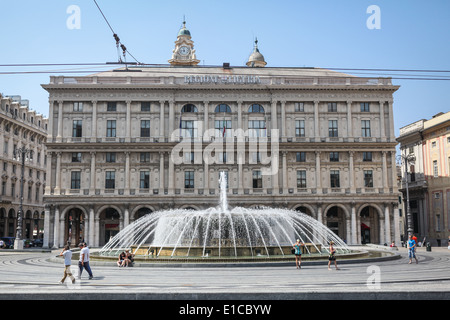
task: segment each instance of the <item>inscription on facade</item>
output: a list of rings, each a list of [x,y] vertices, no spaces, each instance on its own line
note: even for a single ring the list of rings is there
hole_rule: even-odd
[[[184,78],[184,82],[189,84],[192,83],[200,84],[205,83],[210,84],[208,83],[225,84],[261,84],[260,76],[236,75],[222,75],[224,76],[216,75],[186,75]]]

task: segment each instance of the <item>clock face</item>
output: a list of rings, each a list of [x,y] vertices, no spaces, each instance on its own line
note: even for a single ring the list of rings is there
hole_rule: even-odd
[[[180,47],[179,52],[181,55],[185,55],[189,54],[190,50],[189,47],[185,46],[181,46],[183,47]]]

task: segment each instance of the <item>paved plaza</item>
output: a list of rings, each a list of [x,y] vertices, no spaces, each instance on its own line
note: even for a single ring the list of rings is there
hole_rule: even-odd
[[[413,300],[417,299],[444,300],[450,299],[450,251],[446,248],[432,248],[431,253],[423,248],[418,249],[419,263],[408,264],[407,250],[401,247],[398,252],[400,258],[383,261],[364,261],[356,263],[338,263],[340,270],[327,270],[327,262],[313,263],[304,262],[300,270],[296,269],[294,264],[278,264],[235,266],[197,266],[177,264],[170,266],[162,266],[119,268],[113,263],[106,264],[92,261],[91,266],[95,279],[89,280],[86,271],[73,285],[69,280],[65,285],[57,284],[63,275],[63,261],[55,258],[59,251],[46,252],[32,251],[15,252],[10,250],[0,250],[0,300],[67,299],[112,300],[116,299],[139,300],[144,299],[181,300],[242,300],[253,300],[328,299]],[[76,261],[73,261],[72,272],[77,273]]]

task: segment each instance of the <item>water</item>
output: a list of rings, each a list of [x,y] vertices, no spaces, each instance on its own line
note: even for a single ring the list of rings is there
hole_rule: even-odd
[[[141,248],[148,248],[146,255],[152,249],[154,257],[165,256],[205,257],[214,256],[222,257],[259,256],[283,255],[288,253],[297,239],[306,244],[305,249],[307,254],[315,253],[322,254],[328,254],[329,241],[333,241],[338,252],[351,252],[346,244],[333,232],[321,223],[309,216],[297,211],[264,207],[253,209],[239,207],[229,208],[227,198],[227,184],[225,172],[221,172],[219,181],[220,185],[220,199],[219,206],[197,211],[181,209],[165,210],[149,214],[142,217],[122,230],[101,249],[100,255],[116,255],[126,248],[133,248],[136,253]]]

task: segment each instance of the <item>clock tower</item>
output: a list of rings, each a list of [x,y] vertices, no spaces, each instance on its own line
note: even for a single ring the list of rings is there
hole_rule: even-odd
[[[183,26],[180,30],[178,34],[177,39],[175,42],[175,48],[173,51],[172,58],[168,61],[171,65],[190,66],[195,66],[201,61],[196,59],[196,56],[193,43],[195,43],[191,39],[190,31],[186,27],[186,23],[187,22],[183,21]]]

